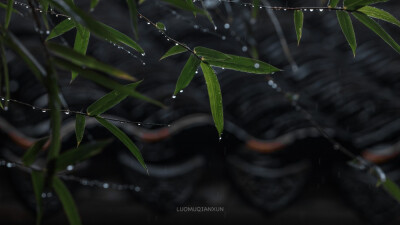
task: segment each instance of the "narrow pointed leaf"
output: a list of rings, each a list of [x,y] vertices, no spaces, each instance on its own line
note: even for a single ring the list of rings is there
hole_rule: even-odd
[[[46,138],[43,138],[35,142],[26,152],[23,156],[22,159],[22,161],[25,166],[29,166],[33,164],[35,161],[40,151],[41,151],[48,140],[47,136]]]
[[[201,9],[197,7],[193,4],[189,4],[188,2],[181,0],[163,0],[166,2],[178,8],[185,10],[190,11],[194,13],[205,14],[204,10]]]
[[[119,45],[125,45],[139,52],[140,53],[144,53],[144,50],[134,41],[130,37],[111,27],[96,20],[79,8],[72,3],[67,1],[59,0],[51,0],[52,4],[58,8],[58,9],[72,17],[75,21],[88,28],[90,32],[97,36],[101,38]]]
[[[42,172],[37,171],[33,170],[31,173],[31,177],[33,189],[35,197],[36,203],[36,225],[40,225],[43,215],[43,210],[42,195],[44,188],[44,173]]]
[[[347,12],[343,11],[336,11],[337,17],[341,28],[344,35],[352,50],[354,57],[356,53],[356,48],[357,46],[355,34],[354,30],[350,16]]]
[[[206,60],[210,65],[223,68],[230,69],[243,72],[258,74],[270,74],[275,72],[282,71],[281,70],[271,65],[261,61],[245,57],[238,56],[227,54],[231,59],[220,61],[222,60]]]
[[[364,6],[365,6],[377,3],[383,2],[387,2],[389,0],[344,0],[344,7],[347,9],[352,10],[356,10]]]
[[[104,119],[100,117],[96,117],[97,121],[101,124],[108,130],[124,144],[131,152],[136,158],[145,170],[147,171],[147,168],[141,153],[139,149],[138,148],[126,134],[117,127],[111,123]]]
[[[87,108],[87,113],[92,116],[96,116],[101,114],[105,112],[121,102],[123,100],[128,97],[128,93],[123,93],[117,90],[114,90],[96,101]],[[136,88],[141,82],[138,82],[127,85],[124,86],[127,88],[131,88],[129,89],[135,90]]]
[[[58,177],[54,177],[53,180],[53,187],[59,198],[64,210],[67,217],[69,221],[70,225],[79,225],[81,224],[81,220],[76,205],[72,196],[68,189],[62,181]]]
[[[161,60],[170,56],[182,53],[187,51],[187,49],[179,45],[176,45],[172,47],[159,59]]]
[[[388,179],[382,184],[382,185],[386,192],[391,195],[394,199],[400,203],[400,189],[398,185],[392,181]]]
[[[100,1],[101,0],[91,0],[90,7],[90,11],[94,11],[95,7],[97,6]]]
[[[302,35],[303,25],[304,15],[302,11],[300,10],[295,10],[294,13],[294,21],[297,38],[298,44],[299,46],[300,42]]]
[[[8,101],[10,98],[10,88],[9,75],[10,77],[7,61],[4,46],[1,42],[0,44],[0,48],[1,54],[0,52],[2,67],[2,73],[4,80],[4,86],[6,94],[5,108],[6,107],[8,107]],[[0,88],[2,88],[1,86]]]
[[[134,34],[136,39],[138,39],[138,13],[137,9],[136,0],[126,0],[128,6],[131,22],[132,30]]]
[[[74,28],[75,28],[76,25],[75,25],[74,21],[66,19],[65,20],[56,25],[50,33],[46,40],[49,40],[59,36],[69,31]]]
[[[196,71],[198,68],[200,64],[201,60],[196,57],[195,55],[191,54],[183,69],[182,70],[177,82],[174,94],[175,96],[180,91],[185,88],[189,85],[194,76]]]
[[[257,18],[258,13],[260,8],[259,5],[260,7],[260,1],[262,0],[253,0],[252,3],[254,7],[253,6],[252,12],[252,16],[253,18]]]
[[[86,52],[88,47],[90,36],[90,31],[86,28],[80,25],[77,26],[77,31],[75,39],[74,48],[75,51],[81,53],[82,55],[86,55]],[[71,76],[71,80],[74,80],[78,75],[79,74],[73,71]]]
[[[0,2],[0,8],[2,8],[7,10],[7,7],[9,7],[5,4]],[[14,13],[16,13],[20,15],[23,15],[21,12],[13,8],[12,11]]]
[[[219,82],[215,73],[211,66],[207,64],[202,62],[200,66],[203,72],[206,82],[209,97],[210,105],[211,110],[214,122],[218,132],[219,136],[221,136],[223,131],[224,125],[223,109],[222,98]]]
[[[163,23],[159,22],[157,22],[156,25],[159,30],[165,31],[166,29],[165,25]]]
[[[153,99],[143,95],[136,91],[129,88],[127,88],[117,82],[106,77],[89,69],[85,69],[68,61],[64,60],[60,58],[56,58],[55,63],[60,67],[69,71],[75,71],[79,73],[81,77],[83,77],[92,81],[104,87],[108,88],[112,90],[117,90],[127,94],[132,97],[143,100],[161,107],[166,107],[161,103]]]
[[[60,155],[59,156],[56,161],[56,171],[61,171],[68,167],[66,166],[72,165],[90,158],[100,153],[105,147],[111,143],[110,139],[105,141],[100,141],[93,143],[85,144],[75,149],[72,149],[65,152]]]
[[[8,0],[7,3],[7,8],[5,20],[5,29],[8,29],[9,24],[11,19],[12,13],[13,8],[14,0]]]
[[[136,80],[135,78],[128,74],[105,63],[103,63],[94,58],[93,57],[84,55],[69,48],[68,47],[53,43],[47,43],[48,48],[54,52],[54,53],[63,58],[72,62],[77,65],[86,67],[101,71],[105,73],[109,74],[118,78],[132,81]]]
[[[372,19],[370,18],[366,15],[360,12],[352,12],[353,16],[356,18],[371,30],[373,31],[379,36],[396,51],[399,53],[400,53],[400,47],[388,33],[376,22]]]
[[[391,23],[400,27],[400,21],[392,15],[384,10],[369,6],[366,6],[359,9],[357,10],[359,11],[367,15],[367,16],[382,20],[387,22]]]
[[[77,142],[77,146],[78,148],[83,139],[85,128],[86,123],[86,119],[85,115],[77,114],[76,115],[75,131],[76,135]]]
[[[339,0],[329,0],[328,6],[333,8],[336,7],[339,2]]]
[[[194,47],[194,52],[199,55],[203,57],[204,57],[205,60],[209,59],[216,60],[224,60],[231,59],[231,57],[226,54],[223,53],[215,50],[203,47],[196,47],[195,49]]]

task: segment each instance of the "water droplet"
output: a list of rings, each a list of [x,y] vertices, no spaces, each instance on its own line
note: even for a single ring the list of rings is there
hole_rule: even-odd
[[[229,23],[225,23],[224,26],[225,29],[229,29],[230,28],[230,24]]]
[[[144,66],[147,64],[144,62],[141,64]]]
[[[314,10],[315,9],[310,9],[310,12],[313,12]]]
[[[46,30],[46,33],[47,35],[51,33],[50,32],[49,30]]]
[[[58,17],[58,14],[54,15],[57,17]]]
[[[8,106],[5,106],[4,109],[4,111],[8,111]]]
[[[69,20],[71,20],[70,16],[68,19]]]
[[[226,68],[223,67],[220,69],[224,70]]]
[[[104,183],[103,186],[104,189],[108,189],[109,188],[109,184],[108,183]]]
[[[174,95],[173,94],[172,99],[175,99],[176,97],[176,95]]]
[[[285,11],[287,11],[286,7],[284,10]]]
[[[195,28],[193,29],[198,29],[200,27],[197,25],[192,26]]]
[[[198,74],[198,70],[197,71],[196,69],[195,74]]]
[[[147,54],[143,53],[140,55],[144,56]]]
[[[68,165],[66,169],[68,170],[66,171],[71,171],[75,168],[74,167],[73,165]]]
[[[243,52],[245,52],[249,49],[248,48],[247,46],[243,46],[242,49]]]
[[[222,40],[226,40],[226,36],[222,36],[221,38]]]
[[[46,113],[46,110],[44,109],[41,110],[43,111],[41,112]]]
[[[217,30],[218,29],[217,26],[214,26],[214,30]]]
[[[42,198],[46,198],[46,193],[42,193],[41,196]]]
[[[260,64],[259,63],[255,63],[254,66],[257,70],[260,66]]]
[[[222,137],[219,137],[219,141],[223,140],[222,139]]]
[[[183,93],[183,90],[180,90],[180,93]]]
[[[323,12],[325,10],[323,9],[319,9],[320,12]]]
[[[2,97],[1,100],[4,101],[6,99]]]
[[[35,110],[37,108],[33,106],[32,109]]]
[[[135,191],[138,192],[142,189],[138,186],[136,188],[135,186]]]
[[[64,113],[67,115],[71,114],[70,113],[70,111],[65,111]]]
[[[30,6],[26,6],[26,9],[30,8],[28,7]]]
[[[7,169],[8,168],[14,167],[13,166],[13,164],[9,162],[6,164]]]
[[[147,22],[148,25],[150,25],[150,22]]]
[[[303,9],[303,11],[307,11],[307,9]]]
[[[140,126],[143,124],[139,123],[136,125]]]

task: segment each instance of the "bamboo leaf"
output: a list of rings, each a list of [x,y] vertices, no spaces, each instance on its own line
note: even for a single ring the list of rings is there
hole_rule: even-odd
[[[188,3],[187,1],[177,0],[162,0],[178,8],[185,10],[190,11],[194,13],[198,13],[204,15],[205,15],[205,11],[197,7],[193,4]]]
[[[339,2],[339,0],[329,0],[328,6],[333,8],[336,7]]]
[[[81,224],[81,220],[75,203],[73,198],[71,194],[63,182],[58,177],[54,177],[53,180],[53,187],[58,196],[63,207],[70,224],[73,225],[79,225]]]
[[[157,21],[156,26],[159,30],[161,30],[165,31],[166,29],[165,25],[163,23],[159,22],[158,22]]]
[[[91,0],[90,7],[90,11],[94,11],[95,7],[97,6],[100,1],[101,0]]]
[[[42,195],[44,188],[44,173],[42,172],[37,171],[33,170],[31,173],[31,177],[33,189],[36,201],[36,225],[40,225],[43,215],[43,210]]]
[[[351,19],[348,13],[344,11],[336,11],[337,17],[341,28],[344,35],[352,50],[352,51],[355,58],[357,44],[354,30]]]
[[[174,94],[175,96],[180,91],[185,88],[189,85],[194,76],[196,71],[198,68],[200,64],[201,60],[196,57],[195,55],[191,54],[183,69],[182,70],[177,82]]]
[[[46,143],[48,141],[48,137],[45,137],[35,142],[26,152],[23,156],[22,159],[22,161],[25,166],[29,166],[33,164],[35,161],[39,153],[43,148],[43,147]]]
[[[372,19],[370,18],[366,15],[360,12],[352,12],[353,16],[356,18],[371,30],[373,31],[379,36],[396,51],[399,53],[400,53],[400,47],[388,33],[376,22]]]
[[[96,101],[87,108],[87,113],[92,116],[96,116],[101,114],[110,109],[121,102],[123,100],[128,97],[128,93],[122,93],[118,90],[114,90]],[[142,82],[141,81],[127,85],[125,85],[125,87],[130,89],[135,90],[137,86]]]
[[[138,13],[137,9],[136,0],[126,0],[128,6],[131,22],[132,30],[136,38],[137,40],[138,38]]]
[[[386,2],[389,0],[344,0],[344,7],[349,10],[356,10],[362,7],[373,4],[382,2]]]
[[[90,32],[99,37],[119,45],[125,45],[139,52],[140,53],[144,53],[144,50],[134,41],[131,38],[117,30],[94,19],[72,3],[67,1],[59,0],[51,0],[52,3],[60,10],[72,17],[75,21],[88,28]]]
[[[85,129],[86,119],[85,115],[77,114],[76,115],[75,131],[76,135],[77,142],[77,146],[78,148],[83,139]]]
[[[63,170],[68,167],[66,166],[72,165],[90,158],[100,153],[105,147],[111,143],[111,140],[108,140],[104,141],[100,141],[93,143],[85,144],[80,146],[75,149],[72,149],[60,154],[56,161],[55,167],[56,172],[59,171]]]
[[[135,78],[128,74],[105,63],[103,63],[99,61],[92,57],[84,55],[69,48],[58,44],[52,43],[47,43],[48,48],[54,52],[54,53],[63,58],[67,60],[72,62],[77,65],[86,67],[101,71],[103,72],[111,75],[118,78],[132,81],[136,80]]]
[[[86,52],[88,47],[90,36],[90,31],[86,28],[80,25],[77,26],[77,31],[75,39],[74,48],[75,51],[82,54],[82,55],[86,55]],[[71,80],[72,82],[78,75],[78,73],[72,71]]]
[[[126,134],[117,127],[111,123],[104,119],[100,117],[96,117],[97,121],[101,124],[108,130],[124,144],[131,152],[136,158],[145,170],[148,172],[147,168],[141,153],[139,149],[138,148]]]
[[[0,8],[2,8],[7,10],[8,5],[5,4],[0,2]],[[22,13],[17,10],[13,8],[12,11],[14,13],[16,13],[20,15],[24,15]]]
[[[231,57],[221,52],[211,49],[203,47],[196,47],[195,49],[194,47],[194,52],[199,55],[203,57],[204,57],[205,60],[209,59],[216,60],[224,60],[231,59]]]
[[[220,136],[221,136],[223,131],[224,125],[223,109],[222,98],[219,82],[215,73],[211,66],[207,64],[202,62],[200,65],[204,75],[206,82],[209,97],[210,105],[211,110],[214,122],[219,135]]]
[[[275,72],[282,71],[281,70],[271,65],[261,61],[245,57],[238,56],[227,54],[225,55],[227,55],[232,59],[224,60],[225,61],[217,60],[213,60],[209,59],[205,61],[209,63],[209,64],[213,66],[245,72],[257,74],[270,74]]]
[[[182,53],[187,51],[188,50],[180,45],[176,45],[172,47],[159,59],[161,60],[170,56]]]
[[[298,44],[299,46],[300,42],[302,35],[303,24],[304,16],[303,12],[300,10],[295,10],[294,13],[294,20],[296,33],[297,37]]]
[[[94,82],[104,87],[108,88],[112,90],[117,90],[127,94],[132,97],[143,100],[161,107],[166,107],[161,103],[153,99],[143,95],[136,91],[129,88],[127,88],[117,82],[106,77],[89,69],[86,69],[67,61],[60,58],[56,58],[55,63],[60,67],[69,71],[75,71],[82,75],[80,75],[80,76],[93,81]]]
[[[370,17],[378,19],[391,23],[400,27],[400,21],[392,15],[384,10],[369,6],[366,6],[359,9],[357,10],[365,14]]]
[[[65,20],[56,25],[50,33],[46,40],[47,41],[54,38],[59,36],[69,31],[74,28],[75,28],[76,25],[75,25],[74,21],[67,19],[65,19]]]
[[[0,48],[1,54],[0,52],[2,67],[2,72],[4,79],[4,84],[6,93],[6,97],[5,106],[7,110],[8,105],[8,101],[10,98],[10,92],[9,71],[6,56],[4,46],[1,42],[0,44]],[[0,88],[2,88],[1,86]]]
[[[382,185],[385,191],[393,197],[396,201],[400,203],[400,189],[398,185],[391,180],[389,179],[386,180],[386,181],[382,183]]]
[[[7,3],[7,7],[5,21],[5,29],[8,29],[10,22],[13,10],[13,8],[14,0],[8,0]]]
[[[253,7],[254,6],[252,10],[252,16],[253,18],[257,18],[258,13],[260,8],[260,1],[262,0],[253,0],[252,3]]]

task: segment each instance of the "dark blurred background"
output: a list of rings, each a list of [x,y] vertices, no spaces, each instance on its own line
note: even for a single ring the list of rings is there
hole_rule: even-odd
[[[139,146],[148,166],[150,175],[146,174],[124,146],[116,141],[101,154],[86,162],[72,167],[63,176],[75,198],[84,224],[121,224],[138,222],[155,224],[184,223],[236,223],[305,224],[399,224],[400,206],[381,189],[376,187],[375,178],[348,165],[345,157],[323,137],[301,111],[292,105],[278,89],[295,99],[330,136],[348,149],[381,166],[390,178],[396,182],[400,182],[399,149],[400,120],[399,114],[400,78],[399,55],[375,34],[353,19],[358,43],[357,53],[354,57],[340,29],[334,11],[305,11],[302,42],[297,46],[292,11],[274,11],[286,39],[293,61],[284,53],[279,37],[265,9],[260,9],[257,19],[252,17],[253,8],[236,1],[231,2],[206,0],[194,4],[204,4],[212,15],[218,30],[204,17],[176,9],[161,1],[148,1],[139,7],[139,11],[154,22],[160,21],[166,25],[168,35],[192,47],[199,46],[209,47],[227,53],[258,58],[285,71],[272,75],[274,82],[267,80],[265,76],[230,71],[216,68],[223,95],[225,119],[225,130],[220,141],[211,120],[206,86],[200,70],[186,90],[172,99],[176,81],[189,55],[183,54],[159,61],[159,59],[173,44],[145,21],[139,20],[139,44],[147,51],[145,56],[116,47],[92,36],[87,53],[144,80],[138,90],[168,105],[166,110],[134,99],[127,99],[107,113],[120,119],[141,122],[140,126],[129,124],[118,124]],[[29,175],[5,164],[0,169],[0,224],[33,224],[35,206]],[[4,123],[9,124],[28,137],[36,138],[46,135],[49,126],[48,115],[11,102],[9,110],[0,112],[1,132],[1,159],[17,161],[24,151],[8,138],[10,130],[4,129]],[[47,99],[45,92],[19,58],[11,51],[7,51],[7,58],[10,66],[12,98],[42,107],[46,107]],[[83,110],[108,91],[80,77],[69,85],[70,74],[60,72],[60,86],[66,103],[71,110]],[[103,1],[92,13],[95,18],[131,36],[130,18],[124,1]],[[30,20],[29,11],[17,5],[25,16],[12,16],[11,31],[40,59],[41,53],[38,36]],[[52,192],[44,193],[46,212],[44,224],[67,224],[62,208]],[[75,147],[75,135],[69,127],[73,126],[74,118],[65,114],[63,149]],[[108,132],[89,119],[85,138],[86,142],[108,137]],[[325,6],[328,1],[285,1],[269,0],[272,6]],[[182,207],[223,207],[223,212],[181,212]],[[377,6],[399,17],[396,0]],[[398,41],[399,28],[391,24],[378,22]],[[55,41],[72,46],[75,32],[71,31]],[[88,11],[90,1],[78,1],[78,5]],[[50,16],[54,24],[63,21],[61,17]],[[164,126],[148,125],[156,123]]]

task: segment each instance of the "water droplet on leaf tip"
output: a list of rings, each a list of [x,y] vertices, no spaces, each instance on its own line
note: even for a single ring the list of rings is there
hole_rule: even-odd
[[[180,90],[180,93],[183,93],[183,90]]]
[[[176,97],[176,95],[174,95],[173,94],[172,99],[175,99]]]

